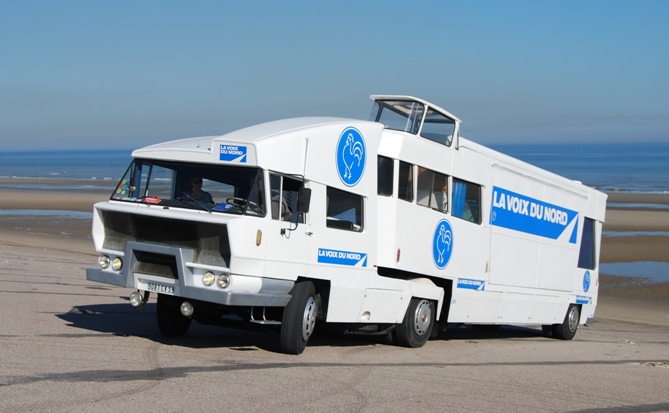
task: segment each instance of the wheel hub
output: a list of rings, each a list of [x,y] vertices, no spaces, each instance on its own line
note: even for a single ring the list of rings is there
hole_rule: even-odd
[[[429,301],[425,300],[421,300],[416,309],[415,316],[415,321],[414,325],[416,334],[420,336],[426,334],[429,327],[431,323],[432,315],[432,310]]]
[[[578,326],[579,319],[578,314],[579,316],[578,308],[573,306],[570,312],[569,311],[568,327],[571,332],[576,331],[576,330]]]
[[[307,302],[305,308],[302,326],[302,336],[305,342],[307,341],[312,333],[313,333],[316,321],[316,303],[313,297],[310,297]]]

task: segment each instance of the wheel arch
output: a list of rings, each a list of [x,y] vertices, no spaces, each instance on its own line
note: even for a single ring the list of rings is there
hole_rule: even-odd
[[[453,280],[444,278],[440,278],[393,268],[385,267],[378,267],[377,271],[380,276],[410,281],[417,280],[422,280],[416,283],[411,282],[411,296],[417,298],[425,298],[431,300],[437,301],[437,315],[435,319],[441,321],[447,321],[452,295]],[[440,288],[444,294],[439,294],[429,293],[430,289]],[[426,289],[425,287],[431,287]]]
[[[419,277],[408,280],[410,283],[410,289],[412,298],[420,298],[429,300],[435,302],[437,306],[435,316],[435,320],[439,320],[441,311],[443,306],[445,293],[443,288],[437,285],[430,279],[426,277]]]
[[[327,280],[318,279],[306,277],[298,277],[295,283],[299,282],[308,281],[312,282],[315,288],[315,293],[317,298],[318,314],[318,319],[326,319],[330,294],[331,286],[331,282]]]

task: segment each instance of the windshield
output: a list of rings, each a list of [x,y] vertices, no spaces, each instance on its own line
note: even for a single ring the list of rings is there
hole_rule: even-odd
[[[263,174],[261,169],[235,166],[194,164],[181,162],[134,159],[110,198],[114,200],[172,207],[205,210],[211,212],[265,216],[265,201],[263,195]]]
[[[390,100],[388,101],[375,101],[370,120],[384,124],[387,129],[397,130],[417,134],[423,117],[424,105],[417,102],[397,100]]]

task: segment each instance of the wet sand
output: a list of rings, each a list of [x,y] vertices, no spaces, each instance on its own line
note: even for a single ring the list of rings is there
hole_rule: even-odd
[[[96,253],[90,236],[91,219],[46,215],[23,214],[21,210],[56,210],[92,212],[94,203],[107,200],[111,191],[109,181],[86,181],[91,187],[84,190],[71,190],[79,181],[0,179],[0,210],[5,210],[5,215],[0,215],[0,245],[40,248],[45,261],[57,260],[60,252],[82,253],[91,256],[90,265],[95,265]],[[639,323],[669,326],[669,283],[645,283],[632,279],[601,274],[600,279],[600,290],[596,318],[611,319]],[[617,206],[608,208],[604,231],[669,232],[669,209],[645,208],[644,204],[656,204],[669,205],[669,195],[611,194],[608,201],[614,204],[635,204],[634,208]],[[603,236],[600,258],[602,263],[645,261],[669,262],[669,236],[644,235],[616,237]],[[47,189],[33,190],[21,188],[23,184],[38,185]],[[7,210],[18,210],[16,215],[7,214]],[[82,271],[82,281],[86,277]]]

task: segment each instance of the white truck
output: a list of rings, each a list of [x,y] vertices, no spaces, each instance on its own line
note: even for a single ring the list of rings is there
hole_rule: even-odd
[[[130,296],[131,305],[140,308],[152,292],[157,293],[157,325],[165,336],[185,335],[192,319],[205,324],[278,330],[281,352],[301,354],[318,320],[352,332],[387,335],[401,346],[420,347],[438,330],[453,322],[492,326],[504,324],[541,325],[546,335],[571,340],[579,325],[593,317],[597,301],[600,239],[607,195],[459,137],[460,120],[440,107],[412,96],[371,96],[375,103],[369,121],[322,117],[295,118],[261,124],[222,135],[177,140],[134,150],[133,160],[108,201],[94,205],[93,237],[100,267],[86,269],[87,280],[136,289]]]

